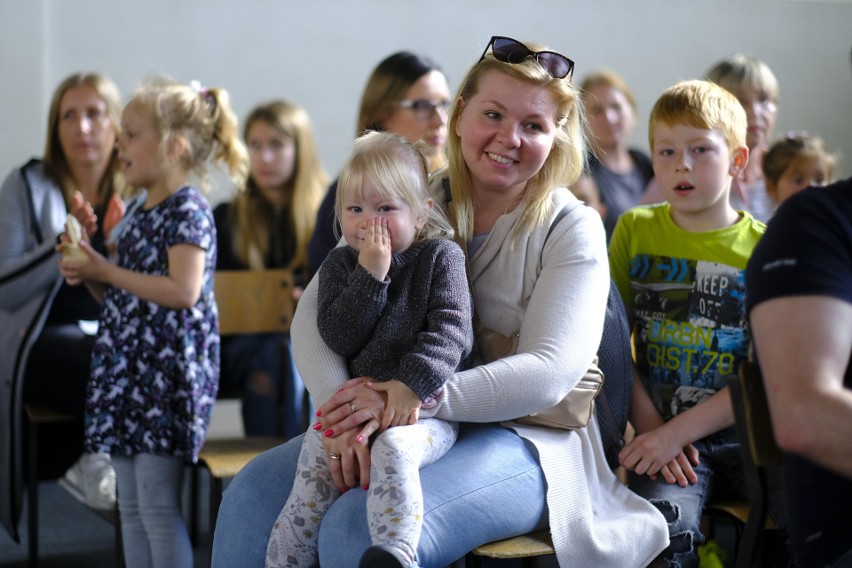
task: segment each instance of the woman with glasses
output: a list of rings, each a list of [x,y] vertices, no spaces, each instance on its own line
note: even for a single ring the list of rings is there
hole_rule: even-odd
[[[369,77],[361,98],[355,138],[370,130],[389,131],[414,141],[422,140],[430,171],[434,171],[446,163],[445,150],[450,93],[446,78],[438,65],[427,57],[406,51],[392,54],[378,64]],[[317,215],[316,227],[309,245],[309,276],[314,276],[330,250],[338,244],[340,232],[335,230],[334,207],[337,184],[336,179],[330,187]]]
[[[106,236],[124,213],[120,196],[125,188],[116,157],[115,145],[122,102],[117,87],[109,78],[97,73],[76,73],[64,79],[54,91],[48,115],[48,128],[44,159],[31,161],[10,173],[0,188],[0,346],[0,417],[0,485],[3,523],[13,532],[20,512],[23,464],[13,459],[21,454],[11,451],[7,443],[21,444],[21,401],[73,416],[81,421],[78,428],[66,428],[39,442],[52,460],[41,473],[55,478],[81,454],[83,447],[83,419],[95,332],[80,322],[97,322],[101,308],[85,288],[68,286],[60,275],[55,245],[57,236],[65,230],[66,216],[70,211],[82,220],[94,247],[104,253]],[[108,455],[84,453],[62,479],[63,485],[89,506],[109,510],[115,503],[115,475]]]
[[[560,566],[645,567],[669,542],[665,519],[652,505],[620,484],[608,467],[596,419],[580,430],[541,428],[512,421],[559,404],[585,374],[600,344],[609,282],[605,236],[598,214],[578,201],[567,189],[582,173],[585,149],[579,95],[570,78],[573,63],[561,54],[508,38],[495,37],[463,80],[449,117],[448,166],[432,176],[435,200],[445,204],[468,258],[476,314],[484,329],[476,335],[480,348],[486,335],[502,335],[512,346],[499,358],[452,375],[433,415],[461,422],[458,440],[446,455],[420,472],[424,503],[423,527],[415,565],[442,568],[483,543],[549,527]],[[292,323],[297,364],[317,403],[326,452],[337,457],[330,467],[336,484],[350,487],[327,512],[319,536],[321,566],[370,566],[358,561],[371,542],[363,514],[371,474],[368,440],[378,429],[385,402],[366,377],[350,377],[341,359],[328,352],[316,330],[316,285],[309,284]],[[258,457],[237,476],[224,496],[214,540],[213,566],[262,565],[266,538],[292,484],[300,444],[290,442]]]

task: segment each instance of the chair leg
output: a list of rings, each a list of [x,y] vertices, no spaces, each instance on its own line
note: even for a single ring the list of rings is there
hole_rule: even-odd
[[[118,499],[116,499],[115,509],[114,507],[115,540],[116,568],[125,568],[125,560],[123,552],[123,540],[121,518],[118,503]]]
[[[198,464],[193,464],[190,469],[190,496],[189,519],[190,540],[194,547],[198,544],[199,529],[198,498],[200,482],[200,468]]]
[[[210,477],[210,501],[209,541],[209,547],[210,557],[212,561],[213,544],[218,513],[222,498],[223,488],[223,480],[212,475]]]
[[[27,473],[28,513],[29,568],[37,568],[39,560],[38,559],[38,486],[37,465],[38,459],[37,450],[38,446],[37,439],[37,425],[27,419],[26,426],[26,430],[28,442],[28,469]]]

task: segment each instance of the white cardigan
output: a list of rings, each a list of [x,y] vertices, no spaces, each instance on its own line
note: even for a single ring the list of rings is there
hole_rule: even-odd
[[[579,202],[566,188],[553,190],[553,217],[567,204],[571,209],[546,239],[550,223],[518,236],[512,232],[524,205],[499,217],[482,246],[470,259],[477,314],[485,326],[506,336],[519,335],[517,354],[457,374],[448,381],[434,415],[448,420],[474,422],[501,422],[556,405],[580,380],[596,353],[602,333],[603,318],[609,287],[609,273],[604,230],[599,214]],[[622,485],[607,466],[597,425],[573,432],[518,425],[510,422],[506,424],[537,447],[548,487],[547,501],[552,535],[560,567],[645,567],[668,543],[667,523],[657,509]],[[293,324],[294,354],[301,374],[318,406],[334,394],[348,377],[344,361],[325,347],[316,330],[316,290],[313,282],[300,300]]]

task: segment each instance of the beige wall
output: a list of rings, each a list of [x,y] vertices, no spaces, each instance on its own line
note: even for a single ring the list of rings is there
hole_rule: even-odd
[[[53,87],[66,75],[76,70],[99,70],[113,77],[126,96],[148,74],[161,73],[186,82],[194,79],[230,90],[235,110],[243,117],[255,103],[282,96],[306,107],[314,122],[327,170],[335,176],[353,135],[357,102],[368,73],[377,62],[395,50],[410,49],[430,55],[444,67],[453,90],[492,34],[543,41],[575,60],[577,79],[594,68],[609,67],[622,74],[635,89],[640,107],[640,121],[634,138],[637,146],[646,147],[646,116],[659,92],[677,80],[699,76],[716,60],[737,50],[763,57],[777,74],[782,88],[777,133],[799,129],[821,134],[830,148],[842,151],[841,174],[852,175],[852,73],[850,67],[852,0],[819,1],[793,0],[436,0],[431,2],[395,0],[0,0],[0,175],[42,151],[47,108]]]

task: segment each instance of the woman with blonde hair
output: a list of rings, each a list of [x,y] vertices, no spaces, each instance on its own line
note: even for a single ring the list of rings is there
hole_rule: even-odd
[[[596,189],[604,209],[604,223],[608,239],[621,213],[639,203],[653,177],[650,157],[644,151],[628,146],[636,124],[637,105],[633,93],[624,79],[612,71],[600,70],[588,74],[581,84],[581,91],[588,118],[590,142],[593,150],[589,153],[589,175],[584,175],[572,189],[575,193],[594,194]]]
[[[777,108],[779,97],[779,86],[776,76],[765,62],[753,56],[741,53],[736,53],[717,62],[706,72],[706,78],[729,91],[739,100],[746,112],[748,121],[747,144],[749,151],[749,158],[747,166],[735,180],[732,187],[730,200],[733,207],[738,210],[746,210],[759,220],[765,222],[771,217],[775,207],[774,203],[767,193],[762,167],[763,157],[771,143],[777,116]]]
[[[303,108],[284,100],[277,100],[256,106],[245,120],[244,137],[249,152],[250,172],[247,182],[231,203],[223,203],[214,210],[219,252],[217,270],[285,268],[293,270],[298,291],[306,280],[308,242],[313,232],[318,208],[329,181],[321,162],[310,118]],[[244,428],[248,435],[279,435],[282,431],[287,439],[304,431],[301,418],[304,399],[304,387],[288,356],[285,361],[287,380],[280,385],[280,341],[286,342],[289,355],[289,337],[275,334],[225,338],[222,343],[222,373],[220,384],[223,391],[241,391]],[[283,425],[276,425],[277,404],[280,388],[285,388],[282,399],[285,409]]]
[[[98,319],[99,306],[85,291],[62,284],[54,247],[58,235],[63,232],[68,211],[78,211],[86,221],[85,228],[94,246],[103,251],[106,237],[123,213],[122,195],[124,186],[114,147],[118,132],[121,101],[117,86],[107,77],[98,73],[75,73],[65,78],[55,89],[49,109],[47,136],[43,160],[33,160],[10,173],[0,189],[0,343],[0,366],[0,491],[9,498],[0,499],[0,517],[8,530],[15,536],[22,503],[23,474],[20,451],[12,452],[8,444],[20,449],[22,442],[22,402],[26,402],[68,414],[80,420],[80,425],[39,441],[53,460],[42,473],[57,476],[82,453],[82,423],[94,336],[84,332],[78,322]],[[83,455],[68,471],[63,484],[90,506],[111,510],[115,497],[115,477],[107,455]]]
[[[437,203],[443,203],[467,253],[475,311],[484,329],[475,335],[479,347],[486,335],[501,335],[516,346],[492,361],[481,357],[470,369],[455,372],[447,381],[434,409],[420,414],[460,422],[458,441],[445,455],[420,472],[424,504],[422,531],[413,563],[382,564],[388,566],[447,566],[481,544],[549,527],[560,566],[645,566],[668,544],[667,523],[655,507],[623,486],[609,468],[595,417],[586,428],[572,430],[523,425],[514,420],[557,405],[583,378],[600,345],[610,282],[604,231],[598,213],[582,205],[567,189],[582,173],[585,152],[582,106],[570,76],[574,62],[541,45],[495,36],[462,82],[449,117],[448,168],[433,175],[432,190]],[[326,512],[319,534],[319,565],[341,567],[357,566],[371,539],[362,517],[367,495],[359,486],[371,487],[370,437],[380,429],[387,402],[368,377],[351,377],[343,359],[329,350],[318,333],[316,284],[310,283],[300,301],[292,327],[299,368],[320,408],[316,414],[334,486],[348,488]],[[237,475],[224,496],[214,539],[213,566],[262,565],[267,536],[293,484],[301,439],[296,439],[256,458]]]

